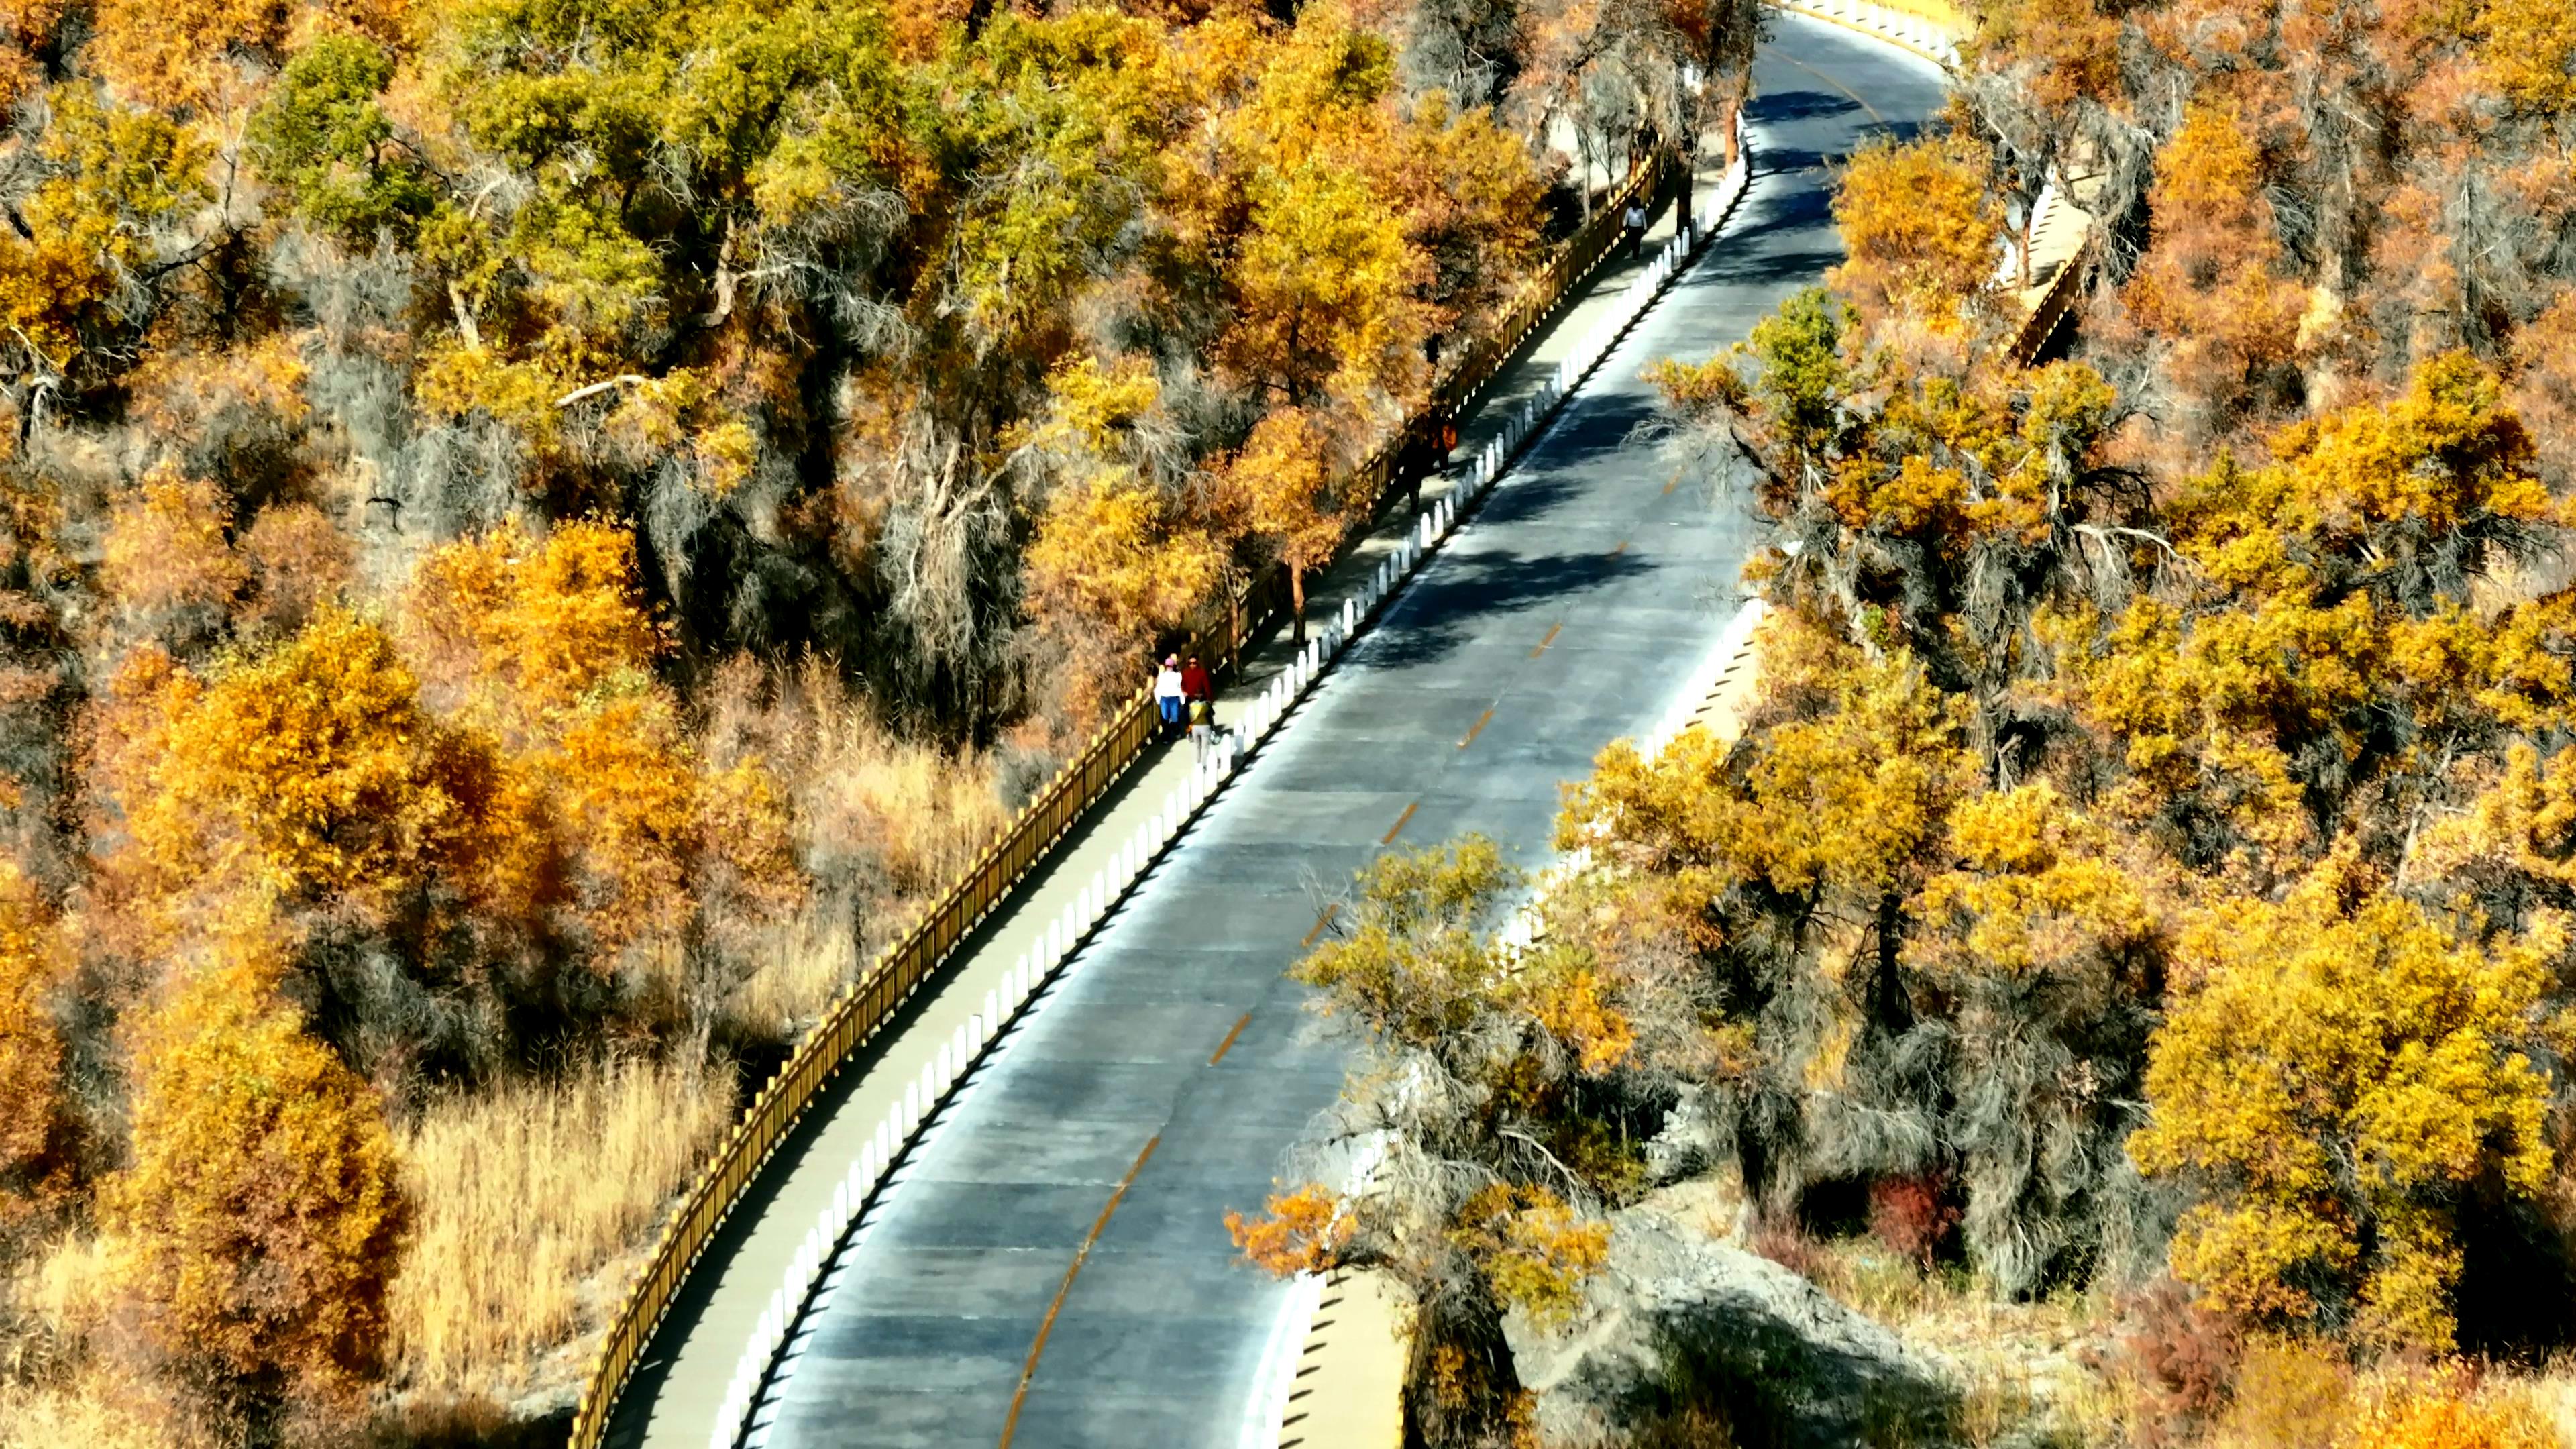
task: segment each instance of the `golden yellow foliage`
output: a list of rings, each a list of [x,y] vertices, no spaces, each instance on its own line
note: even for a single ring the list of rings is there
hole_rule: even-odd
[[[2546,1186],[2553,1156],[2543,1126],[2549,1085],[2525,1049],[2535,1039],[2550,943],[2512,940],[2490,948],[2457,942],[2415,906],[2380,889],[2340,858],[2323,865],[2279,903],[2236,897],[2209,910],[2186,928],[2178,952],[2176,1001],[2151,1046],[2147,1083],[2153,1119],[2129,1141],[2132,1158],[2148,1173],[2187,1175],[2206,1195],[2185,1213],[2172,1247],[2173,1270],[2219,1311],[2297,1324],[2326,1311],[2317,1287],[2345,1295],[2366,1339],[2446,1351],[2454,1333],[2450,1294],[2462,1265],[2450,1214],[2458,1195],[2489,1175],[2507,1192],[2528,1197]]]
[[[1916,318],[1939,333],[1958,333],[1973,320],[1975,308],[1995,274],[2003,225],[1987,187],[1987,160],[1980,145],[1962,133],[1907,142],[1876,141],[1852,155],[1832,205],[1849,260],[1830,274],[1833,285],[1868,315],[1890,310]]]
[[[53,1016],[53,995],[61,984],[67,962],[52,921],[34,887],[14,862],[0,862],[0,1104],[0,1184],[37,1162],[49,1148],[59,1102],[62,1040]]]
[[[1765,688],[1776,699],[1795,699],[1800,678],[1818,678],[1832,693],[1819,709],[1773,724],[1746,741],[1754,752],[1750,768],[1739,773],[1727,767],[1727,747],[1704,731],[1688,731],[1651,762],[1626,742],[1614,743],[1599,757],[1593,778],[1572,790],[1559,829],[1560,846],[1599,842],[1619,859],[1655,876],[1676,919],[1690,920],[1727,888],[1749,879],[1797,896],[1825,892],[1862,900],[1874,911],[1879,894],[1909,885],[1955,802],[1974,785],[1974,762],[1958,747],[1964,706],[1932,685],[1903,653],[1870,660],[1791,619],[1765,625]],[[1829,667],[1795,658],[1809,650],[1831,658]]]
[[[416,570],[403,613],[404,630],[426,674],[446,699],[524,739],[544,734],[549,720],[613,680],[649,668],[667,646],[664,633],[646,611],[638,588],[633,538],[626,529],[598,519],[559,524],[542,540],[532,538],[515,522],[448,545],[425,557]]]
[[[1259,1218],[1231,1210],[1224,1221],[1236,1247],[1252,1263],[1278,1276],[1325,1271],[1337,1265],[1338,1255],[1350,1242],[1354,1229],[1338,1195],[1319,1183],[1308,1183],[1294,1190],[1272,1194]]]
[[[485,844],[494,787],[492,759],[477,743],[440,727],[421,710],[413,677],[383,629],[343,612],[325,611],[299,634],[257,656],[220,666],[204,679],[139,654],[126,685],[134,718],[102,763],[131,845],[166,894],[247,884],[284,903],[335,901],[377,921],[437,878],[470,879]]]
[[[1358,512],[1376,502],[1366,480],[1337,466],[1339,460],[1330,429],[1318,414],[1300,406],[1268,412],[1224,472],[1230,486],[1245,500],[1253,534],[1267,542],[1289,570],[1293,606],[1302,626],[1306,575],[1331,559]]]
[[[1629,1059],[1637,1043],[1635,1023],[1611,1001],[1604,980],[1597,969],[1580,967],[1541,975],[1529,990],[1533,1013],[1542,1027],[1573,1050],[1580,1071],[1590,1075],[1602,1075]]]
[[[2364,1387],[2356,1414],[2337,1441],[2338,1449],[2554,1449],[2562,1442],[2531,1405],[2506,1395],[2481,1391],[2468,1365],[2452,1363],[2421,1370],[2401,1369],[2378,1376]]]
[[[219,612],[229,609],[250,574],[230,543],[231,503],[212,482],[184,477],[166,460],[144,475],[132,492],[115,503],[103,556],[108,591],[129,611],[148,616],[192,606]]]
[[[133,1160],[101,1194],[108,1221],[126,1247],[129,1282],[146,1307],[146,1325],[165,1351],[184,1362],[245,1381],[251,1391],[342,1397],[379,1369],[384,1344],[386,1292],[405,1230],[406,1208],[396,1185],[392,1146],[376,1093],[302,1030],[301,1016],[277,992],[283,963],[267,926],[238,922],[211,940],[134,1034]]]
[[[1024,561],[1030,613],[1059,637],[1082,646],[1077,656],[1100,684],[1129,675],[1156,636],[1183,623],[1201,602],[1214,594],[1225,563],[1218,541],[1205,531],[1182,524],[1165,498],[1120,469],[1062,487],[1049,503]],[[1111,694],[1095,686],[1090,694]]]
[[[1461,1206],[1448,1233],[1481,1265],[1501,1303],[1520,1309],[1542,1326],[1563,1323],[1580,1307],[1582,1285],[1607,1262],[1610,1223],[1597,1219],[1585,1219],[1547,1188],[1498,1184],[1481,1190]]]
[[[119,300],[120,278],[157,260],[153,235],[174,215],[209,195],[200,172],[209,152],[204,143],[157,113],[122,110],[102,101],[87,82],[71,82],[47,91],[53,119],[37,149],[49,172],[20,210],[27,234],[0,230],[0,321],[18,330],[48,371],[87,378],[84,353],[132,325]]]
[[[1949,850],[1957,864],[1931,879],[1911,909],[1932,931],[1907,942],[1907,962],[1943,991],[1958,994],[1972,977],[1994,976],[2020,991],[2050,990],[2097,1002],[2113,993],[2128,956],[2150,941],[2160,921],[2136,866],[2116,853],[2111,835],[2044,781],[1964,801],[1949,817]]]

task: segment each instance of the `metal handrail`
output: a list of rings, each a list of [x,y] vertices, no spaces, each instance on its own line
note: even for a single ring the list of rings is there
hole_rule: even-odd
[[[650,1261],[636,1274],[600,1346],[572,1422],[567,1449],[599,1449],[616,1400],[690,1270],[748,1187],[838,1070],[1133,764],[1153,737],[1158,714],[1146,688],[1134,692],[911,928],[840,993],[751,1103],[663,1229]],[[1612,248],[1627,201],[1658,189],[1677,160],[1670,148],[1659,148],[1615,190],[1602,208],[1523,289],[1499,327],[1480,339],[1434,389],[1433,399],[1355,470],[1375,485],[1376,505],[1347,531],[1341,550],[1354,545],[1412,471],[1438,455],[1423,446],[1442,437],[1464,403],[1498,373],[1529,333]],[[1232,598],[1223,618],[1193,639],[1190,651],[1223,667],[1286,606],[1290,582],[1275,564]]]

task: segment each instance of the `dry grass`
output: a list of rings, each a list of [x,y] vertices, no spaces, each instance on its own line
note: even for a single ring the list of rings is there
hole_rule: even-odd
[[[624,1277],[601,1272],[643,1250],[668,1201],[704,1160],[731,1120],[734,1091],[691,1065],[628,1062],[587,1067],[558,1082],[517,1085],[432,1106],[398,1141],[406,1186],[417,1206],[416,1232],[391,1295],[396,1379],[408,1391],[443,1396],[485,1395],[504,1400],[555,1387],[546,1354],[587,1334]]]
[[[860,969],[858,942],[848,925],[852,911],[844,896],[809,908],[764,932],[751,973],[737,985],[725,1008],[732,1031],[750,1040],[788,1041],[817,1017],[836,991]]]
[[[742,1040],[786,1042],[809,1026],[834,994],[963,872],[1010,823],[1001,801],[995,756],[900,740],[830,670],[811,660],[792,670],[770,673],[743,661],[727,667],[712,694],[710,749],[719,760],[758,756],[795,803],[802,855],[816,888],[812,904],[798,915],[744,932],[733,949],[740,971],[721,1006],[725,1035]]]
[[[718,760],[757,754],[776,775],[797,807],[809,867],[825,892],[854,890],[861,905],[880,915],[884,906],[931,896],[958,875],[1006,824],[993,756],[900,739],[879,720],[870,705],[817,660],[772,674],[744,660],[728,666],[714,688],[708,736]]]
[[[17,1449],[215,1449],[219,1439],[168,1401],[166,1387],[148,1378],[120,1372],[98,1364],[88,1364],[71,1374],[36,1384],[0,1383],[0,1447]]]
[[[172,1397],[169,1386],[131,1368],[112,1342],[120,1330],[115,1248],[104,1239],[74,1234],[24,1262],[5,1289],[10,1326],[0,1363],[0,1445],[10,1449],[59,1449],[213,1449],[216,1439]]]

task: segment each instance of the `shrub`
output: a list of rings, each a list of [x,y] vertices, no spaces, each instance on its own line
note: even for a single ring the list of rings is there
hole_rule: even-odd
[[[1793,1223],[1764,1222],[1747,1235],[1746,1245],[1751,1251],[1811,1280],[1828,1271],[1828,1259],[1817,1242]]]
[[[1927,1268],[1952,1244],[1961,1217],[1959,1208],[1949,1200],[1943,1176],[1933,1173],[1884,1176],[1871,1182],[1868,1221],[1868,1232],[1891,1251]]]
[[[2465,1365],[2454,1363],[2428,1370],[2399,1372],[2377,1380],[2364,1392],[2361,1410],[2340,1440],[2337,1449],[2554,1449],[2558,1441],[2528,1403],[2501,1394],[2481,1392],[2475,1376]]]
[[[256,1412],[287,1396],[339,1398],[376,1371],[385,1334],[386,1291],[406,1225],[389,1136],[376,1092],[303,1031],[300,1014],[278,996],[274,954],[254,941],[232,944],[184,978],[168,1003],[145,1021],[134,1057],[133,1164],[102,1194],[110,1225],[131,1245],[127,1266],[152,1339],[225,1407]]]
[[[2181,1285],[2165,1278],[2140,1298],[2132,1311],[2132,1328],[2117,1340],[2115,1367],[2144,1394],[2151,1419],[2179,1429],[2204,1422],[2226,1406],[2243,1352],[2242,1342],[2230,1322],[2196,1305]]]
[[[2263,1338],[2248,1343],[2232,1389],[2233,1402],[2216,1437],[2220,1442],[2243,1449],[2330,1449],[2343,1439],[2354,1412],[2354,1375],[2340,1352],[2315,1340]]]

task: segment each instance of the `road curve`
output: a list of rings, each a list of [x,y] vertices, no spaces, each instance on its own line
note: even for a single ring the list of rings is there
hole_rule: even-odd
[[[848,1242],[759,1415],[754,1440],[775,1448],[1017,1445],[1029,1449],[1238,1448],[1257,1409],[1248,1403],[1287,1290],[1238,1262],[1221,1222],[1226,1209],[1258,1206],[1288,1146],[1338,1091],[1351,1046],[1302,1009],[1305,992],[1281,974],[1317,931],[1317,890],[1335,890],[1376,852],[1481,830],[1526,865],[1543,863],[1561,781],[1582,777],[1604,743],[1651,727],[1721,623],[1755,532],[1735,501],[1715,506],[1626,439],[1653,406],[1637,370],[1659,355],[1707,356],[1838,260],[1825,166],[1877,131],[1910,132],[1943,104],[1939,72],[1898,49],[1804,18],[1784,15],[1756,63],[1754,185],[1725,235],[1638,325],[1546,435],[1091,942],[1081,960],[960,1092]]]

